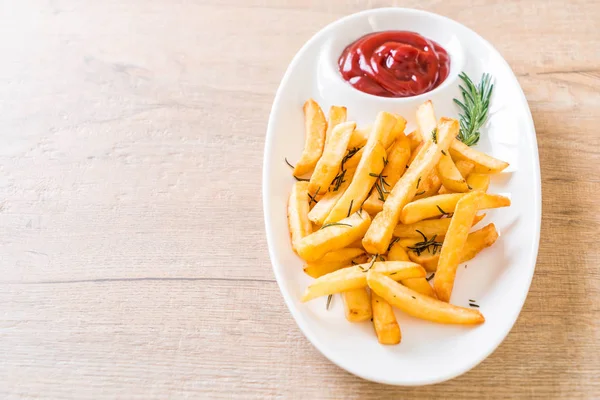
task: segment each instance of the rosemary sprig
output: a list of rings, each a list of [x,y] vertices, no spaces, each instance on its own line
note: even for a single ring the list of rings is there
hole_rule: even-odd
[[[378,199],[382,201],[385,201],[385,195],[390,193],[390,192],[386,187],[390,187],[389,183],[384,179],[388,176],[386,175],[377,174],[373,173],[368,174],[373,177],[377,177],[377,179],[374,186],[378,193]]]
[[[439,205],[436,205],[436,206],[440,212],[444,215],[448,215],[448,213],[443,210]]]
[[[308,193],[309,201],[309,205],[313,204],[312,203],[312,202],[317,203],[316,196],[319,194],[321,187],[319,186],[314,194],[315,195],[310,195],[312,194]]]
[[[345,168],[344,170],[343,168],[336,176],[333,180],[332,183],[333,187],[332,191],[337,191],[340,187],[342,183],[346,182],[344,179],[346,172]]]
[[[293,175],[294,178],[298,181],[310,181],[310,179],[302,178],[296,177],[298,176]],[[292,169],[296,168],[286,159],[288,158],[284,158],[285,161],[287,165],[291,167]]]
[[[462,112],[459,114],[460,128],[458,139],[470,147],[477,144],[480,138],[480,128],[486,123],[493,87],[492,78],[490,74],[484,73],[478,85],[475,85],[464,71],[458,76],[463,82],[465,86],[459,85],[462,97],[462,102],[457,99],[453,99],[454,103],[458,105]]]
[[[327,227],[334,226],[347,226],[352,227],[352,225],[350,224],[338,222],[334,222],[332,223],[328,223],[323,225],[320,229],[323,229]]]
[[[414,251],[419,255],[423,252],[429,250],[435,255],[440,248],[441,248],[442,244],[441,242],[436,242],[435,239],[438,235],[433,235],[429,240],[420,230],[415,230],[423,237],[423,241],[415,243],[415,246],[408,246],[407,248]]]
[[[353,199],[352,199],[348,210],[347,217],[349,217],[350,216],[353,204]]]
[[[356,154],[361,148],[362,147],[355,147],[349,150],[348,150],[346,154],[342,160],[340,169],[343,170],[344,170],[344,166],[346,162]]]
[[[326,310],[329,310],[333,295],[331,294],[330,294],[327,299],[326,308]]]
[[[433,129],[431,133],[432,137],[432,141],[436,144],[437,144],[437,127]]]
[[[368,272],[373,266],[375,262],[379,256],[379,254],[375,254],[377,255],[374,255],[367,269],[363,269],[362,273],[363,272]]]
[[[430,275],[426,277],[426,279],[428,282],[432,279],[434,278],[435,274],[435,272]]]

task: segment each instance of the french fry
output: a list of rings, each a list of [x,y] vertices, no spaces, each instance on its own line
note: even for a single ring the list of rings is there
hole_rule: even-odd
[[[469,230],[476,213],[479,207],[479,202],[483,201],[484,193],[480,191],[475,191],[467,194],[458,201],[442,247],[434,284],[434,289],[438,298],[445,302],[449,302],[453,286],[457,268],[460,262],[461,257],[461,253],[467,240]]]
[[[490,177],[488,174],[474,173],[470,173],[467,178],[467,183],[475,190],[479,190],[487,192],[490,182]]]
[[[410,262],[375,262],[371,267],[371,263],[367,263],[338,270],[316,279],[306,290],[301,300],[303,302],[319,297],[351,290],[363,288],[367,286],[366,272],[370,269],[374,269],[385,275],[391,276],[395,280],[425,277],[426,272],[420,265]]]
[[[388,138],[384,138],[383,142],[384,146],[387,144],[386,149],[399,139],[405,140],[403,139],[407,137],[404,134],[404,130],[406,126],[406,121],[401,115],[394,114],[395,118],[396,118],[396,122]]]
[[[498,234],[493,223],[491,223],[481,229],[471,233],[469,233],[460,256],[460,263],[463,263],[472,259],[482,250],[492,245],[498,237]],[[433,253],[430,247],[426,249],[419,252],[412,250],[408,251],[408,256],[410,260],[424,267],[427,271],[432,272],[437,271],[441,251],[437,250]]]
[[[416,119],[420,134],[425,141],[430,141],[433,139],[432,135],[437,126],[437,123],[432,102],[429,100],[419,106],[416,111]]]
[[[342,161],[342,165],[347,169],[356,169],[361,160],[365,150],[365,146],[360,147],[356,147],[352,148],[349,147],[347,154],[346,152],[345,160]]]
[[[296,181],[292,189],[288,202],[288,208],[287,212],[289,229],[291,237],[292,249],[297,252],[297,246],[300,240],[308,235],[312,232],[312,226],[308,216],[309,210],[308,183],[304,181]]]
[[[472,171],[474,168],[474,163],[464,160],[458,160],[455,164],[458,170],[463,178],[467,178]],[[438,194],[454,193],[454,191],[449,189],[443,185],[439,190]],[[470,185],[467,179],[467,184],[473,188],[471,189],[478,189]],[[489,175],[484,175],[487,176],[489,180]]]
[[[341,249],[346,247],[363,236],[367,230],[371,222],[370,216],[365,211],[359,211],[340,221],[329,225],[325,225],[319,230],[304,237],[297,242],[296,249],[299,256],[307,261],[316,261],[323,257],[329,252]]]
[[[445,214],[449,214],[453,213],[458,201],[469,193],[454,193],[439,195],[417,200],[406,205],[402,210],[400,220],[403,224],[411,224],[426,219],[438,217]],[[510,206],[511,203],[509,198],[499,195],[489,194],[484,194],[482,201],[478,203],[479,210]]]
[[[375,214],[382,210],[384,201],[387,197],[388,193],[394,186],[405,172],[407,161],[411,154],[409,140],[402,132],[397,138],[387,155],[388,162],[381,173],[383,180],[376,182],[376,186],[371,191],[371,193],[363,205],[364,209],[371,214]]]
[[[400,343],[401,339],[401,333],[400,328],[390,304],[381,297],[372,291],[371,296],[372,313],[373,325],[378,338],[379,343],[384,344],[392,345]]]
[[[419,238],[412,237],[410,238],[403,238],[398,240],[398,243],[403,247],[408,250],[412,247],[415,247],[418,243],[422,243],[425,239],[423,237]],[[440,245],[444,238],[444,236],[438,236],[436,235],[435,240],[436,244],[439,241]],[[432,238],[428,238],[428,240],[430,240],[434,237],[430,237]]]
[[[475,149],[466,145],[458,140],[454,140],[451,145],[449,150],[452,157],[455,161],[460,160],[467,160],[473,162],[475,165],[474,172],[491,174],[498,173],[505,169],[509,165],[508,163],[497,159]]]
[[[308,192],[314,196],[315,194],[325,192],[338,173],[343,158],[346,153],[346,149],[352,133],[356,126],[355,122],[344,122],[336,126],[330,133],[322,155],[318,161],[311,176],[308,188]]]
[[[386,300],[389,304],[414,317],[439,323],[452,324],[462,324],[466,325],[483,323],[486,320],[478,310],[465,308],[452,305],[421,294],[415,291],[403,286],[386,276],[375,271],[368,271],[367,276],[368,284],[372,291]]]
[[[415,195],[412,201],[423,198],[430,197],[438,193],[442,184],[439,176],[435,168],[424,181],[420,186],[419,191]]]
[[[345,123],[347,118],[347,108],[342,106],[331,106],[329,111],[327,127],[326,133],[325,148],[330,139],[331,134],[333,130],[338,124]]]
[[[350,322],[362,322],[368,320],[373,316],[370,296],[366,288],[361,288],[348,291],[342,293],[342,297],[344,302],[344,307],[346,319]]]
[[[418,238],[422,238],[422,234],[428,237],[435,235],[441,236],[445,235],[450,224],[450,218],[445,218],[443,219],[436,219],[420,221],[415,223],[406,225],[404,224],[398,224],[394,230],[394,236],[402,238],[407,238],[411,237]],[[486,214],[475,215],[472,226],[476,225],[480,221],[484,218]]]
[[[362,242],[360,238],[359,240],[357,240],[348,246],[350,248],[356,248],[364,250],[362,247]]]
[[[295,176],[301,176],[313,170],[322,154],[325,142],[327,123],[324,115],[319,105],[312,98],[305,102],[303,109],[305,116],[305,146],[299,161],[297,162],[293,172]]]
[[[469,192],[469,187],[464,177],[463,177],[450,156],[446,154],[442,156],[437,166],[437,170],[442,183],[444,187],[452,191],[457,192]]]
[[[416,158],[423,149],[425,147],[429,147],[427,146],[431,143],[423,142],[421,142],[416,148],[415,147],[412,151],[408,161],[407,164],[409,166],[413,163]]]
[[[363,246],[370,254],[384,254],[390,243],[393,231],[398,222],[402,209],[414,196],[417,191],[419,181],[433,170],[442,155],[440,150],[446,150],[450,143],[457,136],[459,128],[458,121],[442,118],[437,133],[437,143],[430,143],[423,155],[419,154],[413,163],[400,179],[386,200],[382,211],[376,215],[371,226],[363,239]]]
[[[410,261],[405,249],[404,249],[397,240],[396,242],[392,244],[389,251],[387,256],[388,260],[393,261]]]
[[[385,150],[380,141],[369,141],[365,147],[365,152],[358,166],[351,183],[344,193],[332,209],[325,221],[325,224],[337,222],[357,211],[367,197],[371,188],[377,179],[384,167],[384,160],[386,156]]]
[[[372,125],[361,127],[357,127],[354,131],[351,137],[350,141],[348,145],[348,149],[357,148],[363,147],[365,145],[372,130]]]
[[[437,269],[440,253],[439,249],[436,249],[436,254],[434,254],[430,248],[417,252],[414,250],[410,250],[407,252],[410,260],[420,265],[424,268],[429,272],[435,272]]]
[[[392,114],[385,112],[380,112],[377,116],[366,145],[359,150],[343,164],[347,168],[352,168],[357,163],[356,172],[349,187],[340,198],[327,217],[325,223],[335,222],[359,209],[369,194],[372,186],[378,178],[374,174],[379,175],[383,169],[386,157],[385,148],[388,141],[393,138],[393,131],[400,120]]]
[[[468,234],[467,240],[463,248],[461,256],[461,263],[471,260],[482,250],[493,245],[499,236],[494,224],[490,223],[481,229]]]
[[[396,125],[400,124],[401,129],[403,132],[406,122],[403,118],[387,112],[380,112],[377,116],[367,143],[371,142],[380,141],[384,148],[387,149],[393,142],[395,140],[399,130]]]
[[[330,191],[326,192],[323,196],[314,206],[310,211],[308,215],[309,220],[318,225],[323,225],[325,220],[335,205],[347,189],[351,182],[355,172],[355,169],[350,169],[346,169],[339,186],[333,185]]]
[[[473,170],[475,166],[474,162],[463,160],[459,160],[455,162],[456,169],[457,168],[461,175],[465,178],[469,176]]]
[[[414,130],[414,131],[408,134],[407,136],[410,140],[410,143],[411,151],[414,151],[423,141],[423,137],[419,131],[418,130]]]
[[[316,278],[344,267],[350,266],[352,262],[363,263],[367,261],[365,253],[362,249],[354,248],[349,247],[328,253],[322,258],[316,261],[307,263],[305,265],[304,272],[310,276]]]
[[[425,278],[419,278],[405,279],[400,281],[403,285],[422,294],[426,296],[436,298],[435,292],[429,283]],[[388,261],[409,261],[409,257],[407,253],[400,243],[396,242],[391,247],[388,253]]]

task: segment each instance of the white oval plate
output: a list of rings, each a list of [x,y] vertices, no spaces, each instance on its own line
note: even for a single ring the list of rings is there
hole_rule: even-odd
[[[517,80],[507,63],[487,41],[461,24],[436,14],[409,9],[386,8],[366,11],[346,17],[327,26],[306,43],[291,62],[276,94],[268,125],[263,166],[263,201],[268,245],[275,275],[286,303],[301,330],[317,349],[338,366],[365,379],[394,385],[426,385],[450,379],[470,370],[493,352],[506,336],[515,322],[526,298],[534,270],[538,248],[541,216],[541,191],[538,152],[534,127],[528,105]],[[416,319],[396,312],[402,332],[402,342],[395,346],[379,345],[370,322],[354,324],[345,321],[341,297],[335,296],[329,311],[325,309],[325,297],[304,304],[298,299],[312,279],[303,273],[303,263],[291,250],[286,217],[286,204],[294,180],[284,158],[295,164],[303,149],[304,137],[302,105],[310,96],[316,100],[327,114],[330,105],[348,106],[348,119],[357,121],[359,125],[371,123],[380,110],[398,113],[408,119],[407,133],[415,124],[414,117],[416,106],[428,98],[433,101],[437,116],[458,117],[457,109],[451,100],[459,95],[457,74],[464,71],[478,82],[483,72],[491,73],[495,80],[490,116],[477,148],[510,163],[508,170],[493,178],[489,192],[508,195],[512,200],[512,207],[488,211],[483,223],[494,222],[501,235],[496,244],[459,268],[451,303],[468,307],[468,299],[476,299],[487,322],[477,327],[446,326]],[[364,34],[386,30],[405,30],[417,32],[440,43],[451,55],[451,72],[445,83],[430,93],[407,99],[380,98],[357,91],[340,78],[336,62],[344,47]]]

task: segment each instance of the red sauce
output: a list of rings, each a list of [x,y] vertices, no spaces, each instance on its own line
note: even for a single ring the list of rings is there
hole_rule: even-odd
[[[346,47],[339,59],[339,69],[342,77],[357,89],[363,92],[378,96],[389,97],[410,97],[428,92],[440,85],[448,76],[450,65],[450,58],[446,51],[437,43],[414,32],[404,31],[383,31],[365,35]]]

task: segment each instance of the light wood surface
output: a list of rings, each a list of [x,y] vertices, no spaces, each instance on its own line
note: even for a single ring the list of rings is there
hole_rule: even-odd
[[[114,0],[106,1],[0,1],[0,398],[100,399],[207,398],[301,398],[314,399],[420,398],[493,399],[516,398],[600,398],[600,255],[597,241],[600,230],[600,31],[600,3],[596,1],[351,1],[220,1]],[[531,290],[519,320],[498,350],[474,370],[449,382],[421,388],[397,388],[371,383],[354,377],[330,363],[304,338],[286,309],[272,273],[265,240],[260,190],[263,147],[268,114],[278,83],[295,52],[320,28],[340,17],[362,9],[395,4],[434,11],[464,23],[492,42],[514,69],[530,103],[537,130],[543,182],[543,213],[540,252]]]

